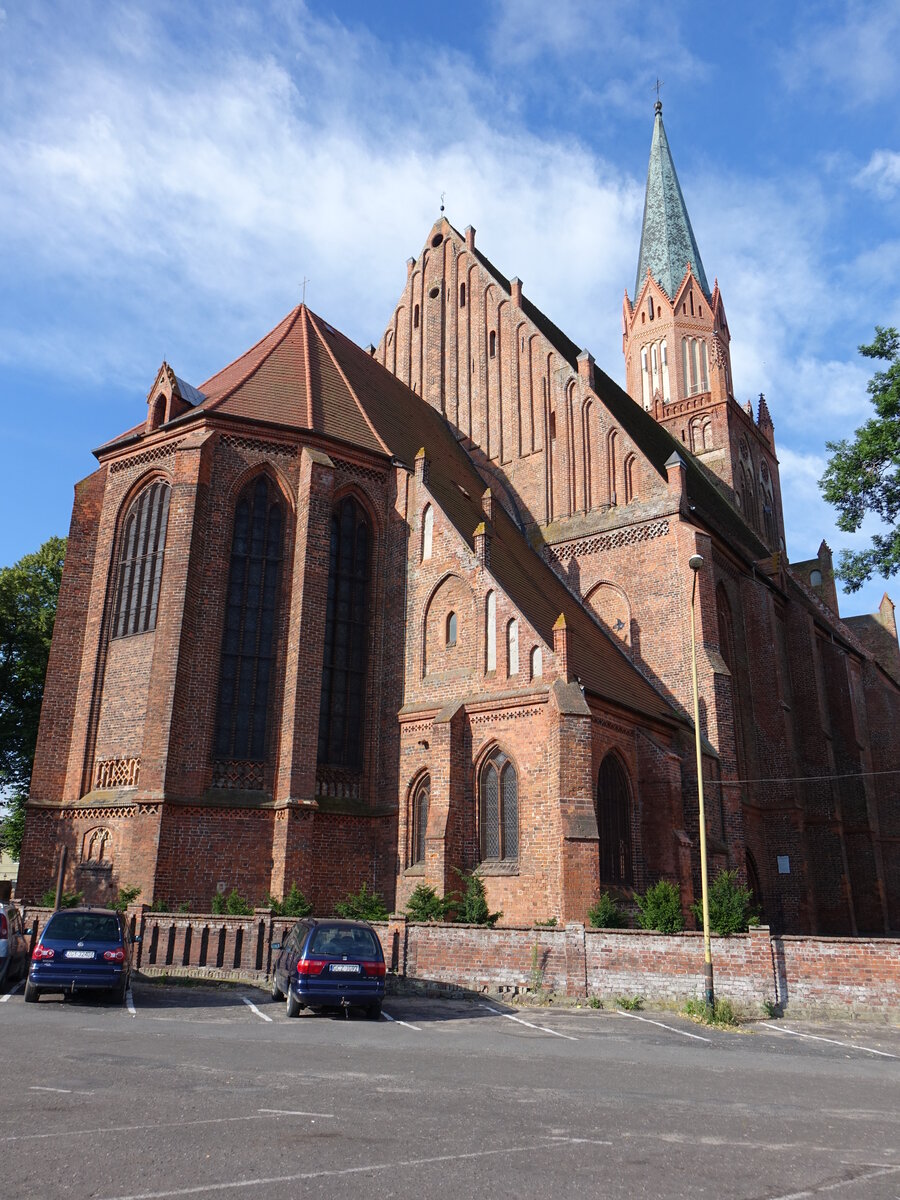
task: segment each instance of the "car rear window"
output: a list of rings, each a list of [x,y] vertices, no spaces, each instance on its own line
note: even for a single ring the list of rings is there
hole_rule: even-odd
[[[326,957],[349,957],[367,959],[381,959],[374,934],[370,930],[363,928],[348,928],[320,926],[315,931],[308,954]]]
[[[61,913],[52,917],[43,935],[43,940],[51,939],[66,940],[91,940],[103,942],[121,942],[121,936],[119,923],[115,916],[108,914],[78,913]]]

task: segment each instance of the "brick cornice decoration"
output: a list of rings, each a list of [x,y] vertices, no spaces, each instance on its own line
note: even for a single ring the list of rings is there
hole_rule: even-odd
[[[226,804],[220,805],[204,805],[178,804],[178,814],[190,817],[202,818],[208,820],[211,813],[215,814],[216,819],[233,820],[249,818],[254,820],[267,819],[272,819],[273,813],[271,806],[234,806]]]
[[[544,554],[547,561],[563,562],[573,557],[604,552],[628,545],[632,545],[667,535],[669,531],[669,521],[665,519],[638,526],[634,526],[606,534],[598,535],[566,543],[557,547],[551,546],[545,547]]]
[[[213,766],[212,787],[218,789],[233,789],[264,790],[266,763],[260,761],[240,760],[215,760]]]
[[[343,471],[351,475],[378,482],[384,482],[386,475],[386,471],[381,471],[374,468],[364,466],[344,460],[333,458],[336,469]]]
[[[281,455],[292,458],[296,457],[298,453],[298,447],[295,445],[230,434],[223,434],[220,439],[221,444],[238,449],[255,451],[267,454]]]
[[[117,757],[98,761],[95,765],[94,772],[93,788],[99,790],[113,789],[137,786],[139,781],[141,761],[139,757]]]
[[[114,461],[109,468],[111,473],[116,473],[136,467],[143,466],[171,457],[181,443],[180,441],[170,443],[146,450],[139,454]]]
[[[542,711],[542,706],[532,707],[509,707],[489,712],[475,712],[469,713],[469,718],[472,724],[489,723],[510,719],[518,719],[540,715]]]
[[[602,727],[626,736],[630,738],[634,735],[635,729],[619,723],[605,716],[602,716],[592,713],[591,716],[592,723]]]

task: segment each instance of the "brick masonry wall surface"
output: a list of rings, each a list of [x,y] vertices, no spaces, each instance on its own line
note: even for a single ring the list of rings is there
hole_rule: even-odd
[[[678,1003],[703,996],[703,936],[693,933],[671,936],[636,930],[593,930],[577,924],[553,928],[526,926],[499,929],[465,925],[414,924],[397,915],[376,924],[389,970],[409,983],[479,993],[551,991],[578,1000],[592,994],[613,1002],[617,996],[639,996],[648,1002]],[[774,936],[763,926],[729,938],[713,937],[712,948],[717,995],[735,1001],[749,1013],[760,1012],[764,1001],[779,1006],[786,1014],[875,1017],[895,1022],[900,1021],[900,940]],[[144,905],[134,905],[125,914],[129,929],[142,937],[134,961],[141,971],[199,977],[252,979],[262,984],[272,968],[272,941],[282,941],[294,922],[260,907],[249,917],[229,917],[203,913],[153,913]],[[52,910],[28,905],[25,924],[39,935]]]

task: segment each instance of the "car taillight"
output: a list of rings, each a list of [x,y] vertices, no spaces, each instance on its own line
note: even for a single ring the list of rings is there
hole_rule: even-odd
[[[0,939],[4,939],[8,938],[8,925],[7,918],[5,914],[0,913]]]
[[[386,971],[386,966],[384,962],[367,962],[362,964],[365,975],[372,977],[385,977]]]
[[[298,975],[316,975],[321,974],[326,965],[326,960],[313,959],[301,960],[297,964],[297,971]]]
[[[106,961],[117,962],[123,962],[125,957],[124,949],[118,947],[117,949],[104,951],[103,957]]]
[[[53,959],[55,952],[53,948],[43,946],[39,944],[36,945],[32,954],[32,961],[40,961],[46,959]]]

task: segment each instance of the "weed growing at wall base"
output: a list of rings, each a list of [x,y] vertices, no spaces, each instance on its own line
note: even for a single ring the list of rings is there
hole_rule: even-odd
[[[699,1023],[723,1027],[735,1027],[738,1023],[732,1003],[727,999],[717,999],[713,1006],[704,1001],[691,999],[687,1001],[682,1012]]]

